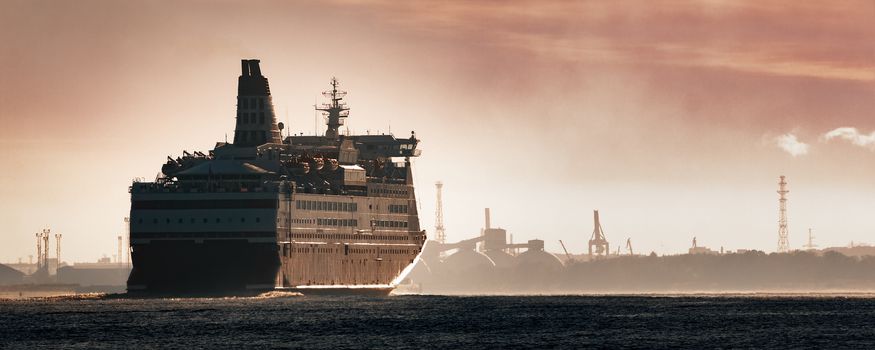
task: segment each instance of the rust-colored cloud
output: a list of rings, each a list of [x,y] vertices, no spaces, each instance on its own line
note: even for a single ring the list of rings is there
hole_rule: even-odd
[[[573,62],[585,61],[624,62],[636,64],[656,64],[727,69],[750,73],[863,81],[875,81],[875,20],[875,3],[868,1],[846,1],[825,6],[793,1],[760,2],[756,1],[708,1],[704,2],[670,1],[651,2],[553,1],[544,2],[508,1],[467,2],[461,1],[405,2],[383,1],[351,1],[347,4],[377,9],[390,20],[400,25],[406,30],[498,47]]]

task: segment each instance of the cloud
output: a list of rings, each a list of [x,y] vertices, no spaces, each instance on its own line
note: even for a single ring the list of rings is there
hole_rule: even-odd
[[[492,1],[474,2],[433,1],[400,3],[386,0],[347,0],[354,4],[379,8],[394,22],[419,32],[442,37],[455,37],[489,46],[508,48],[570,62],[593,61],[647,65],[663,65],[723,70],[773,76],[800,77],[867,82],[875,81],[875,66],[872,62],[872,37],[875,27],[870,19],[875,7],[871,1],[846,2],[835,6],[804,5],[792,0],[782,0],[765,3],[753,0],[700,2],[694,5],[684,1],[645,2],[630,6],[624,3],[543,1],[539,2]]]
[[[794,157],[805,155],[808,153],[810,146],[807,144],[797,139],[797,136],[789,133],[781,135],[775,138],[775,141],[778,147],[779,147]]]
[[[872,151],[875,151],[875,132],[868,134],[863,134],[853,127],[840,127],[828,132],[822,136],[823,138],[828,141],[835,138],[843,139],[850,142],[855,145],[866,148]]]

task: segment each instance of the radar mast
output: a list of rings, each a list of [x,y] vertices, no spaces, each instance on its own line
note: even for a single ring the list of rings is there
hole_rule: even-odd
[[[321,111],[326,120],[327,129],[325,134],[326,138],[337,139],[339,135],[338,128],[344,124],[345,118],[347,118],[349,114],[349,109],[345,102],[341,101],[348,92],[344,91],[338,90],[339,82],[335,77],[332,77],[331,82],[332,89],[322,93],[324,97],[328,98],[330,102],[321,104],[321,107],[317,107],[316,110]]]

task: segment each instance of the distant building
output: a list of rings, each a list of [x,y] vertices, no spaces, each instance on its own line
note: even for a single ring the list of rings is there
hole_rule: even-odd
[[[17,270],[6,265],[0,264],[0,285],[15,284],[21,283],[25,274]]]
[[[126,264],[110,263],[79,263],[72,266],[65,266],[58,269],[57,279],[57,283],[76,284],[83,286],[125,286],[126,282],[131,270]]]
[[[846,256],[854,257],[871,256],[875,256],[875,246],[861,245],[854,245],[847,247],[831,247],[822,249],[821,253],[832,251],[840,253]]]
[[[706,247],[695,246],[688,249],[688,254],[700,254],[717,255],[720,253],[718,252],[710,249]]]

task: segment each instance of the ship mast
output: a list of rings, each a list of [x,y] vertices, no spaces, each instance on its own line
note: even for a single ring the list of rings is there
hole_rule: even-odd
[[[327,103],[323,103],[321,107],[316,108],[317,111],[322,111],[326,119],[327,130],[324,137],[336,140],[339,135],[338,128],[344,124],[344,120],[349,116],[349,109],[346,104],[347,103],[341,101],[348,92],[338,90],[339,82],[335,77],[332,77],[331,82],[332,89],[323,92],[323,96],[331,100]]]

